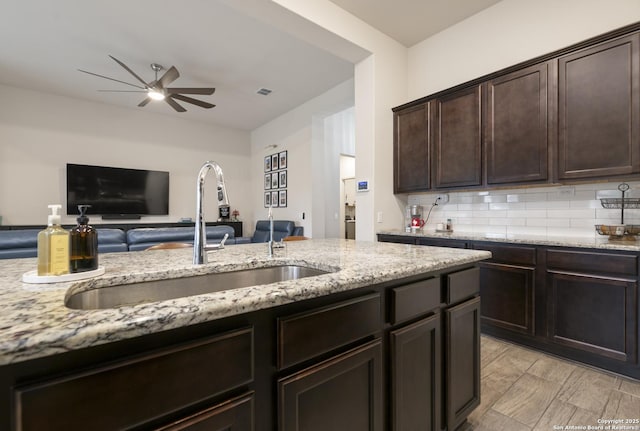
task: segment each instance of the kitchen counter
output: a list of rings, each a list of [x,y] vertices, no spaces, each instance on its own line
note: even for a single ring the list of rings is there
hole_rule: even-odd
[[[443,232],[427,231],[416,233],[405,232],[399,229],[395,230],[378,231],[378,235],[390,235],[423,238],[453,239],[460,240],[485,241],[505,243],[568,247],[630,251],[635,252],[640,251],[640,241],[634,239],[612,240],[605,236],[595,238],[581,237],[538,235],[512,234],[508,235],[484,233],[458,232],[454,230],[453,232]]]
[[[383,282],[479,261],[490,257],[490,252],[332,239],[288,242],[285,249],[277,249],[273,258],[267,258],[267,244],[235,245],[209,254],[210,264],[192,266],[192,249],[180,249],[106,254],[100,255],[100,265],[105,267],[106,274],[90,280],[50,284],[28,284],[21,281],[22,274],[36,268],[36,259],[0,260],[0,305],[3,311],[0,317],[0,366],[191,325]],[[65,296],[70,292],[139,282],[261,267],[280,264],[300,264],[334,272],[318,276],[133,306],[102,310],[74,310],[64,307]]]

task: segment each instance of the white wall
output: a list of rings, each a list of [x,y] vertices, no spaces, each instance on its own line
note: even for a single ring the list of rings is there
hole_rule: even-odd
[[[282,6],[371,53],[371,55],[356,64],[355,71],[356,171],[356,180],[368,179],[372,191],[358,194],[356,201],[356,217],[358,221],[356,229],[356,237],[361,240],[374,240],[376,230],[398,227],[403,219],[403,203],[393,195],[392,139],[393,127],[391,108],[406,101],[407,49],[399,43],[355,17],[328,0],[273,0]]]
[[[319,238],[324,238],[325,216],[325,207],[330,200],[327,196],[331,188],[326,183],[333,181],[339,184],[339,148],[334,151],[325,145],[325,119],[333,114],[344,110],[354,104],[354,88],[353,80],[348,80],[325,93],[260,127],[251,132],[251,171],[253,175],[252,195],[253,211],[251,215],[251,226],[245,226],[246,232],[252,232],[256,220],[265,219],[268,211],[264,206],[264,157],[270,154],[287,150],[288,154],[288,183],[287,187],[288,203],[287,208],[273,208],[274,219],[291,220],[304,227],[305,236]],[[335,177],[330,171],[335,163],[336,169]]]
[[[640,21],[640,0],[536,0],[503,0],[493,6],[411,47],[408,52],[408,97],[406,102],[416,99],[562,48],[617,28]]]
[[[46,224],[48,211],[47,204],[60,203],[65,206],[66,194],[65,169],[67,163],[88,164],[170,171],[170,201],[169,216],[145,216],[140,222],[174,222],[183,217],[195,217],[195,187],[198,170],[207,159],[217,161],[223,168],[230,198],[231,208],[240,210],[241,216],[249,214],[253,204],[249,191],[252,178],[246,173],[250,160],[250,136],[247,132],[149,113],[139,108],[132,109],[116,107],[0,85],[0,196],[0,213],[3,217],[3,224]],[[209,180],[211,185],[205,197],[207,221],[214,221],[217,217],[214,181]],[[75,223],[75,217],[63,215],[63,223]],[[91,223],[101,223],[100,217],[91,217]]]

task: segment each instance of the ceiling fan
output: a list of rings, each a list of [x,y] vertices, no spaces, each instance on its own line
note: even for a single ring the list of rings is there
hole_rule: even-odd
[[[186,112],[185,108],[175,101],[177,100],[199,106],[208,109],[216,105],[183,95],[190,94],[212,95],[216,88],[171,88],[167,86],[180,76],[178,70],[172,65],[158,80],[158,72],[164,69],[161,65],[154,63],[151,64],[151,68],[155,73],[155,80],[148,83],[140,77],[121,61],[110,55],[108,56],[115,61],[140,82],[142,85],[133,84],[123,81],[80,69],[78,71],[125,84],[134,87],[139,88],[139,90],[97,90],[108,92],[137,92],[146,93],[147,97],[138,104],[139,107],[143,107],[153,100],[163,100],[169,104],[173,109],[179,112]]]

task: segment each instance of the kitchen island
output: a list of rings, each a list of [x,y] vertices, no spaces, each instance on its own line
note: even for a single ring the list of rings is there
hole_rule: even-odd
[[[67,283],[34,285],[20,282],[23,273],[35,268],[35,259],[0,260],[0,383],[2,388],[0,429],[174,429],[229,423],[232,430],[391,429],[415,429],[416,424],[456,429],[479,402],[479,304],[477,262],[490,257],[490,252],[338,240],[292,241],[268,259],[266,244],[236,245],[210,254],[210,265],[191,265],[191,249],[106,254],[99,257],[107,273],[95,279]],[[328,273],[317,276],[117,308],[89,310],[68,309],[64,299],[74,292],[132,283],[291,264],[315,268]],[[417,371],[409,368],[419,358]]]

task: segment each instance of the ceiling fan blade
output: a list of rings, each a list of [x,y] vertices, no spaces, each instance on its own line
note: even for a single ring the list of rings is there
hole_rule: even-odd
[[[194,94],[211,95],[215,92],[215,88],[165,88],[168,95],[169,94],[176,94],[180,93],[185,94]]]
[[[177,79],[180,75],[177,69],[173,66],[171,66],[171,68],[164,73],[157,83],[159,84],[161,88],[164,88]]]
[[[110,55],[108,56],[111,58],[124,68],[126,70],[145,86],[145,88],[148,88],[148,84],[134,72],[127,66],[122,62],[114,57]]]
[[[116,79],[112,78],[102,75],[91,72],[86,71],[84,70],[78,69],[78,71],[88,74],[92,75],[124,84],[145,90],[145,87],[143,87],[133,84]]]
[[[180,112],[186,112],[186,109],[183,107],[170,97],[166,97],[164,100],[177,111]]]
[[[143,107],[149,103],[152,99],[150,97],[146,97],[143,101],[138,104],[139,107]]]
[[[199,100],[189,97],[178,94],[172,94],[167,97],[169,98],[173,98],[189,103],[208,109],[214,107],[215,107],[215,105],[210,103]]]

